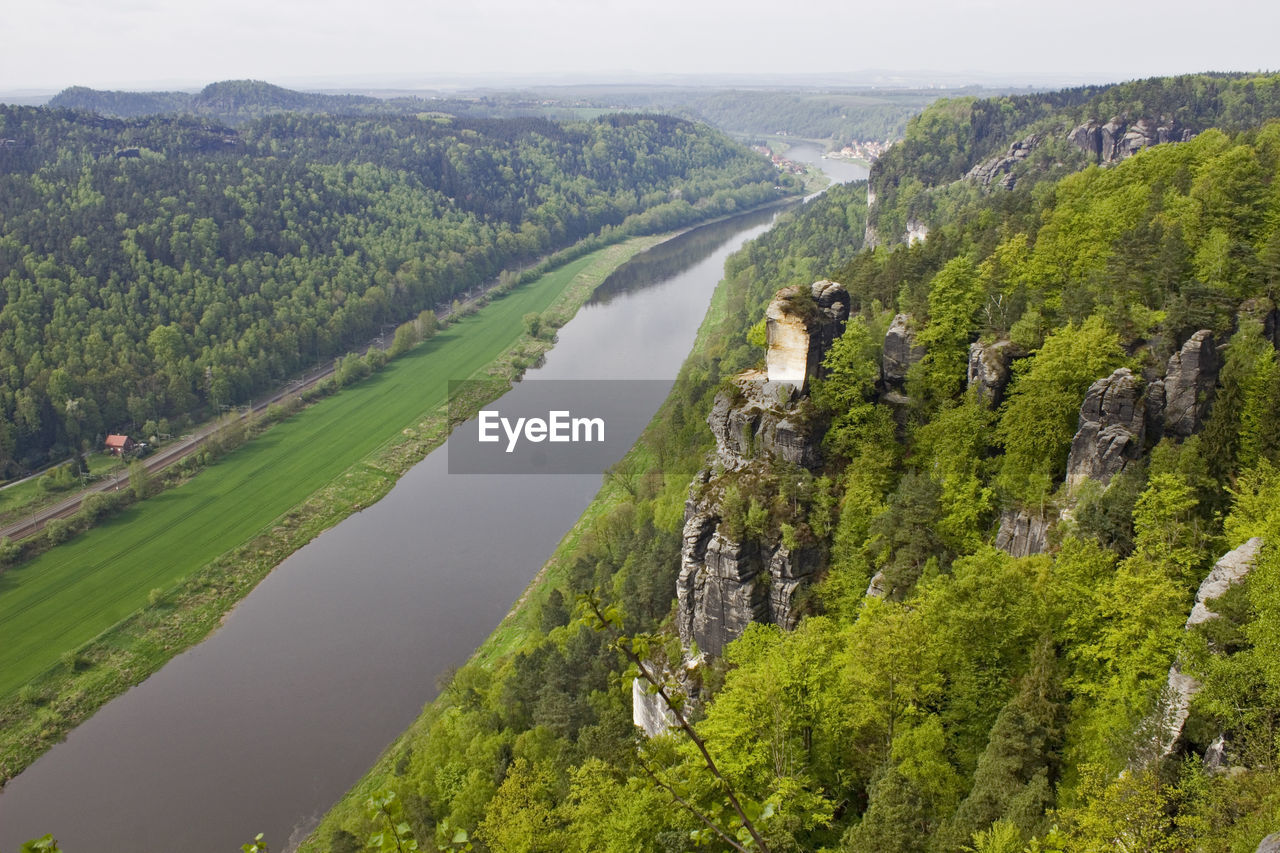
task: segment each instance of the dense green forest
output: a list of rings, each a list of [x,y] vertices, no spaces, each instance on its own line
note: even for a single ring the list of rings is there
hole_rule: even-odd
[[[147,436],[192,415],[238,404],[300,369],[359,346],[387,324],[398,323],[540,256],[582,241],[584,249],[636,233],[654,233],[755,205],[799,189],[765,161],[708,128],[674,118],[617,114],[588,123],[558,124],[540,119],[489,120],[423,116],[266,115],[235,130],[183,115],[115,120],[77,111],[0,106],[0,396],[0,471],[24,469],[75,450],[106,432],[127,430]],[[234,85],[218,97],[238,97]]]
[[[696,350],[665,408],[553,562],[517,649],[471,661],[303,849],[362,851],[414,836],[425,848],[518,851],[732,849],[882,851],[1251,851],[1280,825],[1280,550],[1280,376],[1275,349],[1280,246],[1280,121],[1152,147],[1123,161],[979,196],[917,244],[859,252],[865,217],[862,186],[835,187],[732,258]],[[693,483],[693,497],[724,481],[717,535],[745,547],[815,549],[822,565],[794,631],[755,623],[719,657],[691,667],[673,623],[673,588],[680,569],[689,475],[712,445],[704,417],[729,376],[763,361],[759,324],[776,289],[825,275],[846,285],[853,312],[802,409],[823,461],[808,471],[758,451],[737,474],[713,466]],[[1222,344],[1216,384],[1195,398],[1204,420],[1188,432],[1151,430],[1110,482],[1064,482],[1066,463],[1089,387],[1124,367],[1149,397],[1200,329]],[[630,720],[636,657],[677,698],[696,731],[643,739]],[[1247,577],[1207,604],[1214,615],[1184,630],[1198,588],[1219,557],[1255,536],[1263,542]],[[966,385],[971,344],[999,341],[1017,353],[1007,391],[997,406]],[[895,312],[910,316],[922,354],[898,387],[882,378],[882,342]],[[1045,547],[1018,557],[992,546],[1002,513],[1051,521]],[[1157,750],[1173,663],[1200,683],[1175,744]],[[1133,84],[1132,93],[1188,91],[1206,77]],[[947,139],[965,135],[971,113],[1001,110],[998,102],[953,113]],[[1196,113],[1206,127],[1235,114]],[[1107,110],[1147,108],[1113,99]]]

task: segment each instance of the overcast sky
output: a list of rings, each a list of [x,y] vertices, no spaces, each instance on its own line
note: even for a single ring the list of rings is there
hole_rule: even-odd
[[[805,3],[746,0],[395,0],[0,0],[7,45],[0,53],[0,92],[86,85],[97,88],[196,87],[221,79],[255,78],[292,85],[370,84],[390,75],[428,87],[447,75],[570,73],[587,77],[625,73],[762,74],[814,72],[856,75],[869,69],[940,72],[989,81],[992,75],[1031,82],[1109,80],[1205,70],[1280,69],[1280,4],[1272,0],[1160,0],[1129,4],[1091,0],[913,0],[828,0]]]

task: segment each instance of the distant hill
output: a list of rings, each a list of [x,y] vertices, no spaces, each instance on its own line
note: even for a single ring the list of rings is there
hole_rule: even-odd
[[[322,113],[338,114],[378,111],[390,102],[367,96],[305,93],[254,80],[233,80],[210,84],[197,93],[105,91],[78,86],[65,89],[49,101],[49,107],[84,110],[106,116],[124,118],[169,114],[206,116],[228,124],[237,124],[269,114],[287,112],[315,114]],[[415,99],[400,99],[390,111],[403,112],[407,100],[420,109]]]
[[[113,117],[128,118],[169,113],[180,113],[187,110],[194,96],[184,92],[149,92],[103,91],[81,86],[75,86],[66,89],[53,97],[48,103],[50,107],[83,110]]]

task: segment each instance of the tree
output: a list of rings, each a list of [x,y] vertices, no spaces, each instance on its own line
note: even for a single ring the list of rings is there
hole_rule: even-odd
[[[1044,830],[1045,811],[1053,805],[1066,712],[1065,701],[1051,641],[1044,637],[1037,647],[1031,670],[1021,678],[1018,693],[1001,709],[976,769],[970,791],[939,833],[939,844],[945,848],[958,847],[974,835],[1000,823],[1012,826],[1026,839]]]
[[[563,849],[562,838],[563,829],[562,820],[556,812],[555,784],[552,775],[545,769],[532,764],[524,758],[517,758],[509,769],[505,778],[494,797],[487,806],[485,818],[479,824],[476,835],[492,849],[520,853],[556,853]]]
[[[1071,439],[1076,429],[1079,409],[1090,384],[1110,373],[1124,358],[1114,331],[1108,329],[1099,317],[1093,316],[1080,325],[1073,324],[1053,332],[1034,356],[1017,364],[1008,398],[1002,408],[996,438],[1006,449],[999,477],[999,484],[1014,496],[1029,503],[1043,501],[1047,484],[1063,474]]]
[[[929,806],[923,794],[913,782],[891,764],[876,780],[869,793],[869,806],[861,822],[847,833],[843,841],[842,849],[854,853],[924,853],[928,848],[928,839],[932,829]]]
[[[130,488],[136,500],[143,500],[151,494],[154,486],[151,474],[140,460],[134,459],[128,465]]]
[[[969,259],[962,256],[951,260],[935,275],[930,285],[928,300],[929,318],[917,337],[917,344],[926,350],[923,359],[912,368],[908,389],[912,396],[922,397],[931,408],[956,397],[962,389],[967,368],[969,336],[976,326],[976,316],[985,299],[977,271]]]

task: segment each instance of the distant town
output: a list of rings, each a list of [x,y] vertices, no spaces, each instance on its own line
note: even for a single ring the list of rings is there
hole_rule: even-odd
[[[827,152],[823,156],[828,159],[859,161],[868,164],[872,163],[888,149],[893,142],[865,141],[855,141],[837,150]],[[770,158],[774,165],[781,171],[799,175],[804,174],[805,166],[789,159],[774,151],[769,145],[759,144],[751,146],[754,151]],[[779,135],[787,135],[780,132]]]

